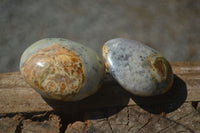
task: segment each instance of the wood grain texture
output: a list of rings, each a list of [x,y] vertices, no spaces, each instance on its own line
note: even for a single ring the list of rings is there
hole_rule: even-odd
[[[16,115],[10,118],[9,117],[1,118],[0,121],[0,133],[13,133],[17,131],[17,127],[19,124],[22,118],[21,115],[17,114],[19,115]]]
[[[61,125],[59,124],[60,122],[60,120],[58,116],[54,115],[50,115],[49,118],[49,120],[45,120],[41,122],[37,121],[33,121],[29,119],[23,120],[22,126],[23,125],[21,128],[23,129],[21,129],[22,133],[37,133],[35,132],[40,133],[38,132],[43,133],[59,133],[59,130]]]
[[[23,79],[19,72],[5,73],[0,73],[0,114],[6,113],[27,112],[32,112],[51,111],[54,109],[62,110],[65,109],[65,112],[77,111],[99,108],[118,106],[150,104],[177,103],[177,102],[182,103],[186,101],[200,101],[200,62],[177,62],[175,63],[171,63],[175,76],[174,84],[171,90],[167,93],[163,95],[154,97],[148,97],[146,98],[134,96],[126,91],[119,85],[114,81],[110,75],[107,75],[101,88],[96,94],[78,102],[69,103],[65,102],[55,101],[47,99],[44,99],[27,84]]]
[[[86,116],[85,121],[81,122],[82,121],[77,121],[68,125],[66,130],[65,133],[78,132],[96,132],[119,133],[148,133],[146,132],[167,133],[171,132],[173,133],[178,132],[199,133],[200,131],[200,126],[199,122],[200,118],[200,114],[194,109],[190,103],[184,103],[179,109],[164,116],[152,114],[144,110],[137,106],[129,106],[125,107],[120,111],[117,113],[112,114],[114,115],[108,115],[117,109],[115,108],[111,108],[107,110],[96,112],[86,112],[85,115]],[[103,118],[97,118],[102,115],[103,114],[106,116]]]

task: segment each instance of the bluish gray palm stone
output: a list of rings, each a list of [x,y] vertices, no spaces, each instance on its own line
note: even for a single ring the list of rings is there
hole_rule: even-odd
[[[160,54],[155,50],[151,48],[136,41],[127,39],[119,38],[115,39],[113,39],[106,42],[103,47],[103,55],[107,71],[109,71],[111,75],[115,78],[122,87],[133,94],[141,96],[149,96],[158,95],[164,93],[169,90],[172,85],[173,81],[173,73],[170,65],[168,61]]]

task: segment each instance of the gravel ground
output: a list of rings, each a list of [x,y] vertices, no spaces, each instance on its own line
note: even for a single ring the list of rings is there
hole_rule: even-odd
[[[83,44],[92,48],[101,56],[101,49],[103,44],[108,40],[114,38],[121,37],[133,39],[142,42],[159,51],[170,61],[189,61],[200,60],[200,0],[171,0],[167,1],[155,0],[97,0],[67,0],[51,1],[45,0],[41,1],[37,0],[1,0],[0,9],[0,72],[7,72],[19,70],[19,64],[20,56],[27,47],[39,39],[50,37],[59,37],[69,39]]]

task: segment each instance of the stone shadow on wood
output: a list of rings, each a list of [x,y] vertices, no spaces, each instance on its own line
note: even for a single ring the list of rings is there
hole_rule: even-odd
[[[128,92],[124,89],[116,82],[113,79],[105,81],[99,91],[95,94],[87,98],[80,101],[74,102],[67,102],[59,101],[43,98],[50,106],[54,108],[55,112],[61,116],[61,122],[63,126],[62,126],[60,130],[64,132],[67,127],[68,124],[76,121],[80,121],[100,119],[104,119],[104,120],[108,119],[108,117],[118,113],[119,112],[126,106],[128,105],[130,98],[132,98],[135,103],[141,107],[143,109],[151,113],[158,114],[165,112],[163,113],[168,113],[173,111],[177,109],[185,102],[187,95],[187,88],[185,82],[181,79],[175,75],[174,76],[174,82],[172,88],[166,93],[162,95],[151,97],[143,97],[135,96]]]
[[[106,119],[110,116],[117,113],[123,109],[128,103],[129,101],[129,97],[126,91],[119,86],[115,81],[114,83],[112,79],[108,81],[104,82],[102,86],[99,90],[98,92],[91,96],[80,101],[74,102],[67,102],[59,101],[48,99],[43,97],[43,98],[55,111],[61,118],[61,124],[63,125],[60,130],[60,132],[64,132],[67,127],[68,124],[77,121],[84,121],[90,119]],[[116,108],[112,111],[109,111],[109,113],[107,113],[109,108],[110,108],[114,107]],[[89,116],[86,114],[90,114]]]
[[[83,119],[82,116],[85,112],[93,112],[97,111],[100,112],[104,112],[106,108],[117,107],[115,111],[114,112],[108,115],[112,115],[115,114],[124,108],[124,106],[127,106],[129,99],[128,93],[122,88],[114,81],[113,80],[111,81],[105,81],[102,86],[97,93],[86,98],[82,100],[74,102],[66,102],[49,99],[43,97],[43,98],[55,111],[63,116],[69,117],[70,116],[75,117],[72,119],[76,120],[79,119],[79,120]],[[98,119],[107,117],[107,115],[96,115],[95,118]],[[74,118],[77,117],[79,118]]]
[[[185,82],[180,78],[176,75],[174,75],[174,82],[170,90],[164,94],[158,96],[146,97],[141,97],[133,95],[131,97],[137,104],[138,105],[145,110],[151,113],[158,114],[163,114],[171,112],[179,108],[185,101],[187,97],[187,87]]]

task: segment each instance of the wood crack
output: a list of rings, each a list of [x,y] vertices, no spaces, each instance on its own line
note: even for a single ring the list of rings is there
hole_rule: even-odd
[[[110,129],[111,129],[111,132],[114,133],[111,125],[108,119],[108,118],[107,116],[106,120]]]
[[[148,125],[152,119],[153,118],[149,118],[147,122],[141,127],[139,128],[137,132],[138,132]]]
[[[129,114],[130,116],[129,112],[129,108],[127,107],[126,106],[127,110],[127,117],[128,121],[126,125],[128,126],[129,124]]]
[[[177,122],[176,121],[178,121],[190,115],[192,113],[189,113],[180,118],[175,121],[170,119],[169,119],[165,117],[162,117],[165,119],[172,122],[173,123],[164,128],[157,132],[160,133],[166,130],[174,124],[175,124],[179,125],[185,128],[191,132],[192,133],[194,133],[194,131],[188,127],[184,125]]]
[[[15,133],[21,133],[22,131],[23,122],[24,118],[21,118],[19,122],[19,123],[16,128]]]

